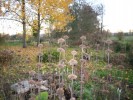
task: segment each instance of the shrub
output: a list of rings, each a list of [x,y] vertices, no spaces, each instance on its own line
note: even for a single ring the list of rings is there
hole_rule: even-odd
[[[126,59],[127,61],[126,54],[120,53],[116,54],[112,54],[110,58],[110,62],[114,65],[126,65],[127,64]]]
[[[6,63],[6,65],[11,63],[11,62],[13,59],[14,52],[10,50],[1,50],[0,53],[0,63],[1,65],[5,65]]]
[[[3,44],[5,41],[5,36],[0,34],[0,44]]]
[[[128,60],[129,64],[133,67],[133,52],[129,52],[128,55]]]
[[[41,92],[38,96],[37,94],[36,100],[48,100],[48,92]]]
[[[120,42],[116,42],[115,40],[114,45],[114,51],[117,52],[121,52],[122,48],[121,43]]]
[[[126,53],[130,52],[132,47],[131,45],[132,44],[127,42],[123,43],[125,42],[114,41],[113,47],[115,52],[117,53],[120,52],[125,52],[123,53],[127,52]]]
[[[130,52],[131,50],[131,44],[130,43],[126,43],[126,52]]]
[[[124,37],[124,33],[122,32],[118,32],[116,35],[119,41],[120,40],[121,41]]]
[[[52,52],[47,51],[49,52],[45,52],[43,55],[43,61],[44,63],[49,62],[58,62],[59,60],[59,52],[55,51],[50,51]]]

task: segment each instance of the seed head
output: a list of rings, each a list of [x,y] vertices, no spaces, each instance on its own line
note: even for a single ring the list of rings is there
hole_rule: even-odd
[[[83,41],[86,40],[86,36],[82,36],[79,38]]]
[[[69,38],[66,34],[65,36],[62,37],[65,39],[65,40]]]
[[[110,45],[111,44],[113,43],[112,40],[108,39],[107,41],[106,39],[106,43]]]
[[[77,55],[77,51],[74,50],[70,53],[74,56]]]
[[[86,46],[82,44],[78,47],[82,48],[86,48]]]
[[[124,66],[122,65],[118,65],[119,70],[120,69],[124,69]]]
[[[64,53],[66,51],[62,48],[57,48],[57,51],[60,52]]]
[[[65,42],[65,39],[61,38],[59,39],[58,40],[58,44],[61,44]]]
[[[37,81],[36,84],[37,86],[41,86],[42,85],[40,81]]]
[[[84,84],[85,82],[84,81],[80,81],[80,84]]]
[[[64,94],[64,89],[62,88],[58,88],[56,91],[57,95],[63,96]]]
[[[39,67],[39,68],[43,66],[42,63],[37,63],[37,67]]]
[[[64,68],[66,65],[65,66],[64,62],[60,63],[62,62],[59,62],[58,67],[60,68]]]
[[[112,64],[108,64],[106,67],[110,69],[111,67],[112,69]]]
[[[29,70],[29,75],[32,76],[33,76],[37,73],[35,71],[31,70],[30,72]]]
[[[70,100],[77,100],[73,97],[71,97]]]
[[[39,44],[38,47],[41,48],[43,47],[43,44]]]
[[[113,51],[110,49],[108,49],[105,51],[108,55],[108,53],[112,53]]]
[[[39,51],[38,56],[43,56],[43,54],[44,53],[40,52]]]
[[[78,64],[77,60],[73,59],[71,59],[68,63],[72,66],[74,66]]]
[[[86,60],[84,59],[80,59],[81,64],[82,63],[86,63]]]
[[[77,78],[78,77],[74,74],[70,74],[69,76],[68,74],[68,79],[73,80]]]

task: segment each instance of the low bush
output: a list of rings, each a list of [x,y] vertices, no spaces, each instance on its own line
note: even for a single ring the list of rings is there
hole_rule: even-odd
[[[120,43],[119,42],[115,42],[114,45],[114,50],[116,53],[121,51],[122,49],[122,47]]]
[[[44,52],[43,56],[43,60],[42,60],[44,63],[49,62],[58,62],[59,60],[59,52],[55,51],[50,51],[52,52],[47,51],[49,52]]]
[[[132,70],[133,68],[133,52],[130,52],[127,54],[129,65],[132,66]]]
[[[114,49],[114,50],[116,53],[121,52],[127,53],[131,51],[132,45],[131,47],[131,43],[125,42],[127,43],[122,43],[118,41],[115,41],[113,45]]]
[[[1,50],[0,53],[0,64],[2,65],[6,65],[10,64],[13,59],[14,52],[10,50]]]
[[[114,65],[126,65],[128,63],[126,62],[127,58],[126,55],[122,53],[118,53],[116,54],[112,54],[110,58],[110,62]]]
[[[0,34],[0,44],[6,43],[5,42],[5,36]]]
[[[126,52],[130,52],[132,48],[131,44],[130,43],[126,43]]]

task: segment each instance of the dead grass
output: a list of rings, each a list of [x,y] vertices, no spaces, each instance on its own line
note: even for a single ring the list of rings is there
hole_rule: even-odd
[[[26,60],[27,58],[30,59],[30,63],[29,61],[28,66],[34,66],[37,62],[37,56],[39,52],[39,48],[38,48],[34,46],[28,46],[27,48],[23,48],[20,46],[0,46],[0,50],[6,49],[14,51],[17,55],[21,55],[19,56]],[[26,65],[28,64],[24,64],[24,66],[25,65]],[[20,64],[23,65],[23,64],[23,63]]]

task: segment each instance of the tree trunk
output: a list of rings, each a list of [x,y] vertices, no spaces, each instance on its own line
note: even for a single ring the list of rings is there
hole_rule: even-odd
[[[22,18],[23,30],[23,48],[26,48],[27,47],[26,42],[26,27],[25,14],[25,0],[22,0]]]
[[[38,31],[37,42],[37,47],[39,45],[40,41],[40,0],[39,0],[38,9],[38,28],[37,33]]]

